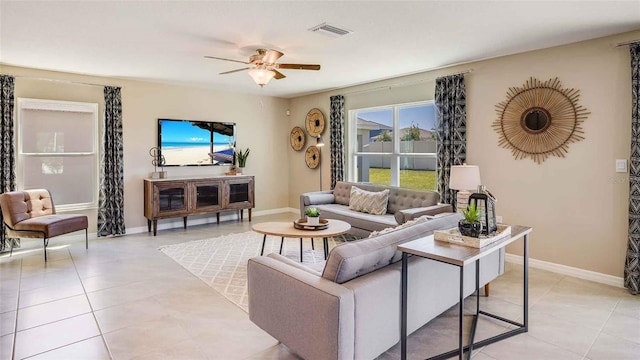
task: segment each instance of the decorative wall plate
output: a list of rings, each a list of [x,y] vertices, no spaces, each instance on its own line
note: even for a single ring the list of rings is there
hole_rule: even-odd
[[[507,100],[496,105],[498,117],[491,125],[500,137],[498,145],[511,150],[515,159],[530,158],[539,164],[544,161],[550,156],[564,157],[568,150],[568,144],[579,141],[584,139],[581,125],[589,113],[586,109],[578,105],[579,95],[579,90],[571,89],[563,89],[560,82],[557,78],[542,82],[532,77],[521,87],[510,88],[507,92]]]
[[[290,137],[290,143],[293,149],[297,151],[301,150],[304,148],[306,141],[306,134],[302,128],[297,126],[291,130]]]
[[[316,138],[322,134],[324,130],[325,126],[325,121],[323,113],[319,109],[315,108],[309,111],[306,117],[305,122],[306,129],[310,136]]]
[[[305,154],[305,160],[306,164],[310,169],[314,169],[317,168],[320,162],[320,154],[319,149],[315,146],[309,146],[306,151]]]

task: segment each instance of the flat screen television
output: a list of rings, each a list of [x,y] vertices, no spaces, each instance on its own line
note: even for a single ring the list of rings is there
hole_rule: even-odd
[[[158,119],[158,144],[159,152],[164,158],[166,166],[199,166],[232,164],[234,158],[236,131],[235,123],[170,119]]]

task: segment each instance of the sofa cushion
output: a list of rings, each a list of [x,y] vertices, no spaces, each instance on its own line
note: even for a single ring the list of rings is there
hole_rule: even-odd
[[[395,213],[400,210],[412,208],[419,208],[432,206],[437,204],[440,198],[439,193],[433,191],[423,190],[406,189],[394,187],[388,187],[390,190],[388,206],[388,213]]]
[[[350,224],[352,228],[365,229],[368,231],[382,230],[389,227],[398,225],[393,214],[375,215],[349,210],[348,206],[336,204],[323,204],[321,205],[313,205],[320,210],[322,218],[341,220]]]
[[[351,189],[349,204],[349,209],[351,210],[368,213],[376,215],[382,215],[387,213],[387,206],[389,193],[388,189],[377,192],[372,192],[360,189],[356,186],[352,186]]]
[[[321,277],[340,284],[361,276],[398,261],[401,259],[401,252],[397,251],[397,245],[409,241],[424,237],[432,234],[434,230],[451,228],[456,226],[458,222],[462,217],[459,213],[424,222],[395,231],[374,237],[342,244],[335,247],[330,253]]]

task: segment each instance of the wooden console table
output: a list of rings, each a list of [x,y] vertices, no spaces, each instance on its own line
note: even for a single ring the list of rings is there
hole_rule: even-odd
[[[147,219],[149,233],[153,224],[153,236],[157,235],[157,219],[183,217],[185,230],[187,226],[187,217],[190,215],[211,214],[215,213],[218,224],[220,220],[220,212],[227,210],[240,210],[240,220],[243,220],[243,210],[248,208],[248,217],[251,222],[251,210],[255,207],[254,194],[254,176],[217,176],[211,177],[167,178],[161,179],[144,179],[144,215]]]
[[[459,348],[431,357],[426,360],[435,360],[448,359],[456,355],[462,360],[465,351],[471,359],[472,350],[507,338],[528,331],[528,237],[533,228],[516,225],[512,227],[511,235],[490,244],[481,248],[475,248],[434,240],[433,235],[405,243],[398,246],[398,250],[402,251],[401,302],[401,332],[400,336],[401,348],[401,360],[407,360],[407,309],[408,255],[414,255],[459,267],[459,319],[458,326]],[[492,253],[521,238],[523,238],[523,268],[524,272],[523,281],[523,322],[520,323],[480,310],[479,305],[479,285],[480,259]],[[475,280],[476,308],[470,336],[469,344],[465,346],[463,342],[464,290],[464,266],[475,263]],[[479,315],[487,316],[517,326],[512,330],[475,343],[474,338]]]

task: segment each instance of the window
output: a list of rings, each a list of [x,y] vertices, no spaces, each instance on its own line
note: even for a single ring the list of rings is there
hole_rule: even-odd
[[[433,101],[423,102],[354,110],[349,111],[349,137],[350,161],[348,178],[353,181],[369,182],[415,189],[436,190],[436,145],[435,122],[435,106]]]
[[[98,104],[21,98],[18,102],[17,173],[17,188],[26,189],[45,188],[51,192],[57,210],[79,210],[97,207],[98,169],[97,135],[98,131]]]

